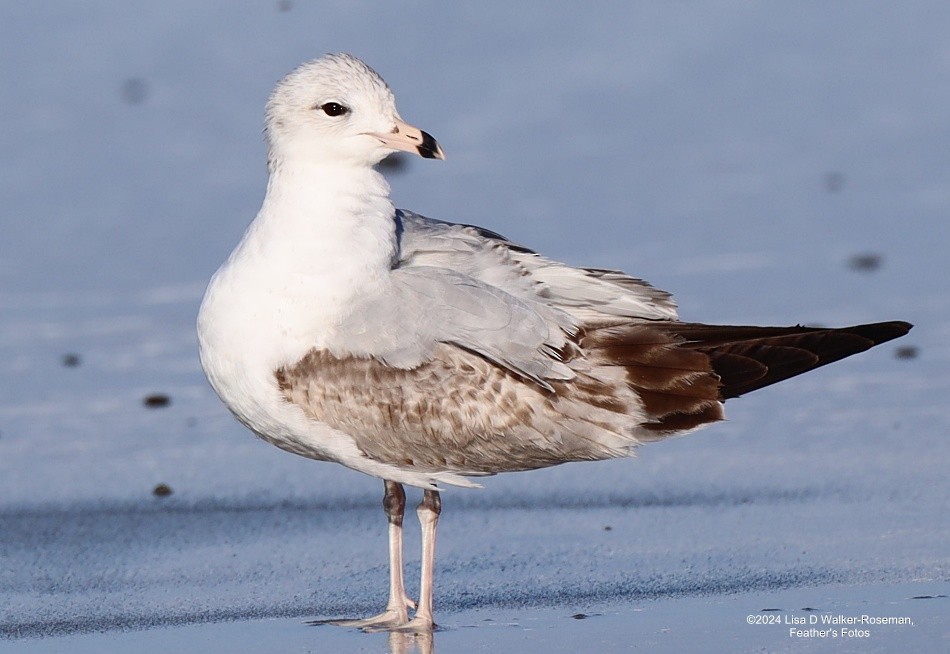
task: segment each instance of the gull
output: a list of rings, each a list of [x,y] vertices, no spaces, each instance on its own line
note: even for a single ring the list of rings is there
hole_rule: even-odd
[[[260,438],[296,455],[339,464],[383,480],[389,542],[390,592],[384,612],[368,619],[334,621],[352,627],[426,633],[433,629],[433,577],[437,525],[444,486],[478,487],[473,477],[633,455],[638,445],[691,431],[724,418],[723,402],[907,334],[912,325],[896,321],[841,328],[720,326],[681,322],[671,295],[620,271],[569,266],[541,255],[482,227],[440,221],[395,208],[376,164],[397,150],[444,160],[435,138],[401,120],[391,89],[377,73],[353,55],[332,54],[301,65],[278,83],[267,104],[265,123],[269,177],[263,205],[235,250],[211,279],[198,316],[200,360],[212,387],[233,414]],[[406,502],[404,484],[424,489],[417,513],[423,530],[419,602],[408,597],[403,580],[402,526]]]

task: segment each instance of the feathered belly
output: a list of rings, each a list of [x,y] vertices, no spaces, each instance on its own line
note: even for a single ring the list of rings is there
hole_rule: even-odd
[[[337,358],[323,350],[313,350],[297,363],[274,371],[278,386],[287,403],[298,407],[311,418],[350,435],[359,449],[371,459],[404,469],[479,474],[535,469],[570,461],[603,459],[626,455],[637,442],[631,435],[636,405],[613,389],[586,376],[568,384],[555,384],[554,393],[521,379],[478,356],[449,345],[440,345],[431,361],[410,369],[392,368],[370,358]]]

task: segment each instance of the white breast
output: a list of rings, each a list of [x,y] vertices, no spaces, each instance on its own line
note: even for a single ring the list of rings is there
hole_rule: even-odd
[[[296,362],[312,349],[325,347],[356,296],[386,282],[395,246],[392,207],[388,200],[388,187],[376,171],[365,171],[362,180],[340,179],[341,171],[308,171],[312,178],[325,183],[312,185],[284,184],[279,173],[272,175],[263,207],[234,252],[213,277],[199,311],[198,330],[201,363],[214,390],[241,421],[265,439],[285,449],[316,459],[339,460],[353,446],[324,426],[306,419],[300,411],[280,398],[274,373],[278,367]],[[346,187],[361,188],[359,195],[339,192]]]

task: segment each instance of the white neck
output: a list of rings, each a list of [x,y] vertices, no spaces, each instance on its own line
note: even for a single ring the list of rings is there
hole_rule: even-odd
[[[231,259],[247,258],[254,262],[255,273],[276,281],[281,285],[276,291],[288,297],[295,297],[321,309],[328,317],[344,310],[353,296],[386,275],[391,267],[396,248],[394,209],[389,199],[389,187],[384,178],[374,169],[362,167],[345,168],[299,163],[293,166],[274,166],[263,205]]]
[[[211,346],[216,339],[237,343],[257,342],[263,349],[259,354],[275,362],[291,362],[313,347],[325,346],[333,340],[336,326],[348,314],[357,295],[381,292],[387,282],[397,248],[393,208],[385,179],[373,168],[332,166],[309,162],[286,162],[273,164],[264,204],[236,249],[215,276],[202,305],[199,331],[205,332],[202,346]]]
[[[395,226],[393,221],[394,209],[389,197],[389,185],[375,169],[363,167],[344,168],[299,162],[292,166],[276,165],[272,171],[263,205],[236,252],[251,248],[260,265],[278,268],[285,272],[310,278],[311,283],[321,278],[339,283],[346,280],[347,271],[359,270],[361,280],[367,280],[390,269],[396,246]]]

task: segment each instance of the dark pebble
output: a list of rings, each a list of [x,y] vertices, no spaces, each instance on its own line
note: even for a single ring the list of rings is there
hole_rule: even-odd
[[[606,526],[604,526],[604,531],[610,531],[612,530],[612,526],[608,525]]]
[[[393,153],[384,158],[378,165],[378,169],[382,172],[387,172],[396,173],[403,172],[408,166],[408,157],[400,153]]]
[[[849,266],[852,270],[860,272],[872,272],[878,270],[881,266],[883,262],[883,258],[880,254],[872,253],[865,253],[852,256],[849,261]]]
[[[844,187],[846,183],[846,177],[843,173],[837,172],[829,172],[824,176],[823,183],[825,189],[830,193],[836,193],[841,191]]]
[[[588,614],[581,613],[577,613],[571,616],[573,619],[580,620],[585,619],[590,616],[586,615]]]
[[[68,367],[78,367],[81,363],[81,358],[79,354],[73,353],[67,353],[62,356],[61,361],[63,366]]]
[[[159,483],[153,490],[153,494],[157,497],[166,497],[171,495],[173,491],[167,484]]]
[[[913,359],[917,358],[919,351],[916,346],[902,346],[895,348],[894,354],[897,359]]]
[[[159,408],[166,407],[171,404],[170,396],[163,394],[153,394],[145,397],[143,401],[144,406],[151,408]]]
[[[127,104],[136,105],[143,103],[147,99],[149,92],[148,82],[141,78],[129,78],[122,83],[121,90],[121,97]]]

